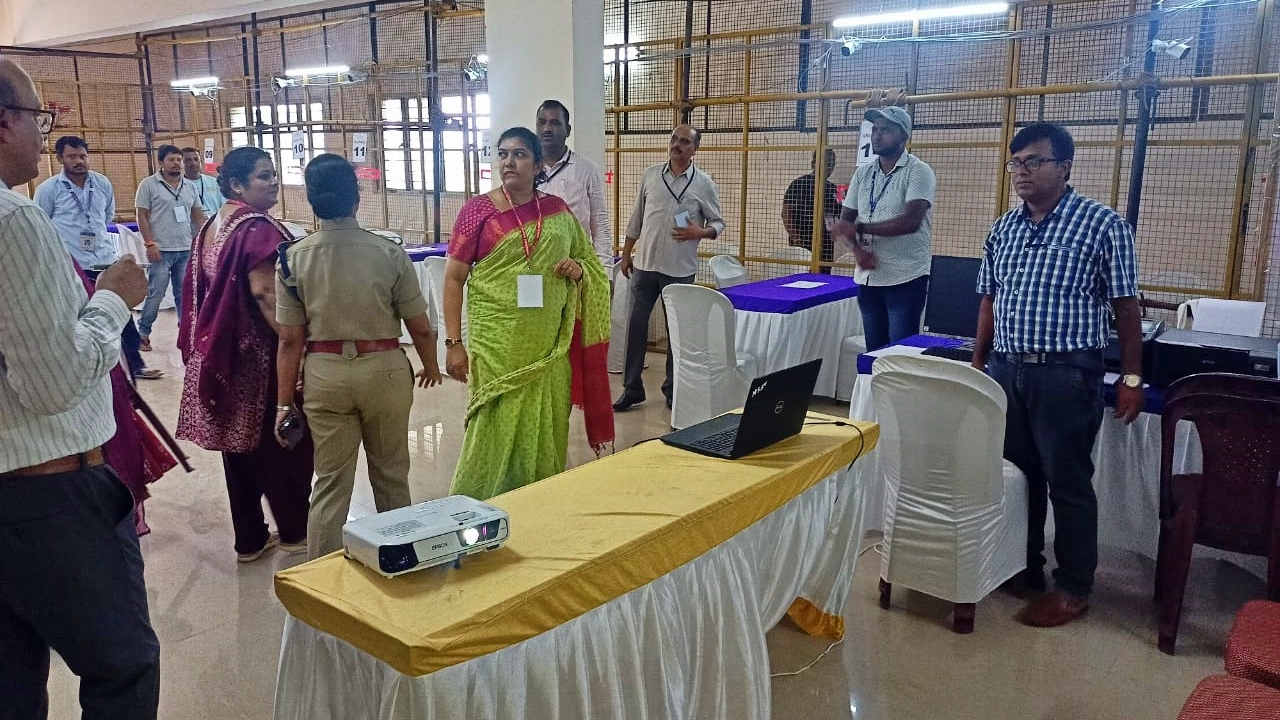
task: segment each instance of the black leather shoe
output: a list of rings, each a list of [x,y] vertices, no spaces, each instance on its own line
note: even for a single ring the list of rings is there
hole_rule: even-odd
[[[612,407],[615,412],[621,412],[629,410],[633,406],[645,401],[645,397],[632,394],[624,391],[622,395],[614,402]]]

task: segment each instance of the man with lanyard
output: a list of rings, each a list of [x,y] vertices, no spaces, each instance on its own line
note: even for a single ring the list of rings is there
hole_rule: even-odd
[[[814,226],[817,191],[817,152],[812,157],[812,172],[797,178],[790,183],[784,195],[781,215],[788,238],[788,245],[811,250]],[[823,210],[824,220],[839,217],[840,204],[837,198],[837,187],[828,180],[836,165],[836,152],[829,147],[824,151]],[[824,222],[819,259],[826,264],[833,260],[834,241]],[[824,274],[829,274],[832,268],[824,265],[819,270]]]
[[[116,434],[109,374],[119,360],[119,337],[133,306],[144,297],[145,279],[131,256],[102,271],[90,299],[52,222],[35,204],[9,189],[32,181],[39,173],[45,137],[55,118],[44,106],[29,76],[10,60],[0,58],[0,369],[0,532],[4,552],[0,554],[0,716],[13,719],[49,717],[48,683],[52,648],[78,678],[82,718],[156,719],[160,691],[159,644],[150,623],[142,557],[135,527],[132,495],[105,463],[101,446]]]
[[[167,286],[172,285],[174,301],[178,316],[181,317],[182,291],[194,234],[204,223],[205,216],[193,185],[184,179],[182,153],[176,146],[165,144],[158,149],[157,154],[160,170],[142,181],[137,190],[135,201],[137,219],[150,264],[148,271],[148,291],[140,319],[141,350],[152,350],[149,336]]]
[[[1004,390],[1008,401],[1003,455],[1025,473],[1028,489],[1027,565],[1015,590],[1044,590],[1044,531],[1048,502],[1052,502],[1055,524],[1055,590],[1032,601],[1018,614],[1024,624],[1043,628],[1066,624],[1086,612],[1097,563],[1097,501],[1092,482],[1094,467],[1090,457],[1103,414],[1103,351],[1109,340],[1109,319],[1113,312],[1121,349],[1122,378],[1116,383],[1115,417],[1128,424],[1143,410],[1140,316],[1134,238],[1130,225],[1110,208],[1078,194],[1068,183],[1073,163],[1074,141],[1064,127],[1049,123],[1034,123],[1017,132],[1010,145],[1011,160],[1005,166],[1024,205],[1008,211],[995,222],[985,242],[976,290],[981,296],[973,367],[986,368]]]
[[[598,166],[590,159],[575,153],[567,148],[566,141],[571,133],[568,109],[557,100],[546,100],[537,109],[536,128],[543,151],[543,173],[545,177],[538,186],[538,190],[561,197],[587,233],[602,264],[607,268],[612,265],[613,251],[612,229],[605,199],[603,176]]]
[[[646,399],[642,378],[650,315],[663,289],[669,284],[693,282],[698,269],[697,246],[700,239],[713,239],[721,235],[724,229],[717,186],[706,173],[697,169],[692,162],[700,143],[700,132],[684,123],[672,131],[669,142],[669,161],[646,169],[641,179],[637,196],[626,231],[626,238],[619,269],[630,280],[634,301],[627,330],[623,393],[613,405],[614,411],[625,411]],[[672,403],[672,357],[668,349],[665,380],[662,387],[669,409]]]
[[[50,218],[67,250],[91,278],[96,279],[99,273],[118,259],[117,247],[107,231],[108,224],[113,222],[115,214],[115,200],[113,186],[105,176],[89,169],[88,144],[80,137],[67,135],[58,139],[55,145],[56,156],[64,168],[62,172],[49,178],[36,188],[33,200]],[[164,374],[161,370],[147,368],[139,351],[140,337],[131,314],[120,339],[129,371],[138,379],[160,379]]]
[[[832,230],[836,235],[854,239],[852,248],[856,261],[855,280],[860,286],[858,300],[868,350],[878,349],[917,333],[926,298],[931,261],[931,231],[930,214],[936,188],[936,177],[930,166],[904,150],[913,128],[911,116],[900,106],[868,109],[863,117],[873,123],[871,143],[878,160],[857,169],[850,183],[841,218]]]
[[[217,177],[201,173],[203,161],[201,153],[197,149],[185,146],[182,150],[184,178],[193,185],[203,211],[206,217],[212,217],[226,201],[219,186]]]

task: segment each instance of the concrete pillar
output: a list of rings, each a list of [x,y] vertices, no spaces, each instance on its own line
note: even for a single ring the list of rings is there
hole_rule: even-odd
[[[486,0],[485,7],[488,66],[488,84],[491,106],[491,140],[496,143],[499,134],[511,126],[524,126],[534,131],[536,109],[543,100],[557,99],[570,109],[572,132],[567,145],[604,167],[603,3],[599,0]]]

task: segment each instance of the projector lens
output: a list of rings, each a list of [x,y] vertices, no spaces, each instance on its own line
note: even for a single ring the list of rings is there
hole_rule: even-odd
[[[465,545],[472,545],[480,539],[480,531],[473,527],[471,528],[467,528],[461,531],[461,537]]]

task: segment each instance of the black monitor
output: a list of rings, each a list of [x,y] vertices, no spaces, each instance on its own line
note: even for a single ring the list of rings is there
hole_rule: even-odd
[[[981,262],[979,258],[934,255],[932,261],[928,292],[924,314],[924,329],[931,333],[972,338],[976,336],[977,320],[981,297],[976,291],[977,278]]]

